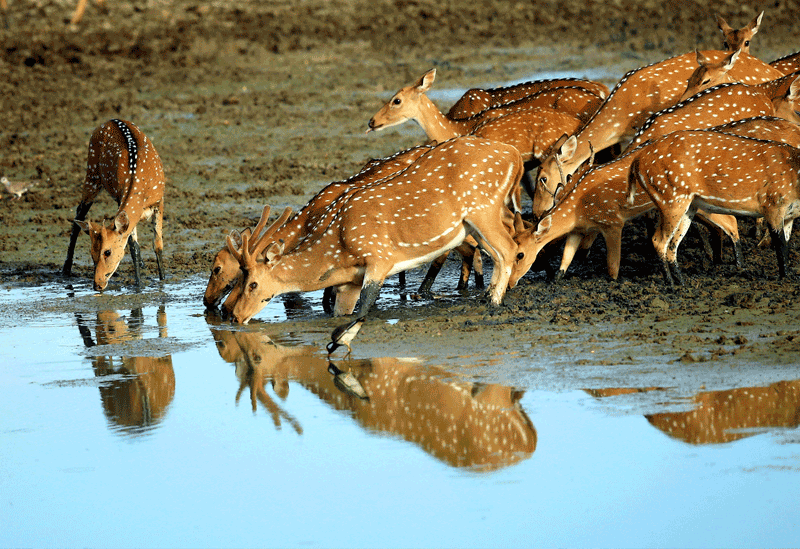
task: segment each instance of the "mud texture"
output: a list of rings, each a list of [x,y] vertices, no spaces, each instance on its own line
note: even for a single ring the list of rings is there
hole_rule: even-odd
[[[742,26],[764,8],[767,12],[751,52],[768,61],[799,49],[793,24],[800,15],[798,2],[687,2],[629,1],[458,2],[435,0],[326,0],[207,2],[161,0],[91,4],[79,26],[68,25],[73,3],[12,0],[0,26],[0,102],[0,176],[44,180],[20,200],[0,200],[0,272],[7,287],[34,286],[58,279],[85,170],[88,139],[95,127],[116,116],[134,122],[155,142],[166,170],[165,255],[170,285],[207,271],[227,232],[254,224],[263,205],[299,207],[327,183],[353,175],[369,158],[386,156],[425,140],[421,130],[413,124],[365,136],[366,121],[393,92],[432,67],[438,68],[436,89],[494,85],[556,72],[580,77],[597,68],[609,88],[628,70],[696,48],[718,48],[721,39],[712,15],[722,13],[733,26]],[[605,275],[605,248],[600,238],[584,262],[576,261],[562,284],[552,284],[540,273],[530,273],[497,310],[486,306],[472,293],[460,299],[435,300],[430,306],[391,311],[379,302],[376,316],[401,321],[364,329],[359,341],[384,345],[401,340],[443,348],[555,345],[565,332],[584,329],[589,347],[593,336],[628,341],[633,337],[650,352],[685,362],[721,360],[739,354],[793,364],[800,349],[796,237],[791,243],[789,280],[778,281],[774,252],[757,248],[750,221],[741,222],[746,267],[736,270],[731,245],[726,243],[724,265],[714,265],[693,228],[678,255],[689,283],[677,292],[665,288],[647,236],[647,219],[626,228],[620,280],[611,282]],[[73,279],[88,282],[92,272],[86,236],[79,238]],[[145,223],[138,232],[149,277],[156,277],[150,227]],[[106,194],[88,212],[92,220],[115,214],[116,207]],[[111,285],[132,284],[132,269],[126,257]],[[617,363],[633,353],[624,349],[596,361]],[[456,279],[442,276],[435,289],[451,291]]]

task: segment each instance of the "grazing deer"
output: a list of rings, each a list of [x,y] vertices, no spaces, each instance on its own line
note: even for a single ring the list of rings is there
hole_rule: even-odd
[[[589,247],[598,233],[603,235],[606,244],[608,274],[613,280],[618,277],[621,254],[621,232],[625,223],[634,217],[654,208],[655,204],[643,193],[637,193],[634,204],[628,204],[626,199],[631,163],[647,146],[641,146],[615,160],[584,172],[571,187],[565,190],[560,201],[542,217],[536,229],[519,231],[514,238],[519,247],[517,259],[509,283],[512,288],[528,270],[544,246],[566,235],[567,237],[557,278],[563,277],[572,261],[578,246],[584,250]],[[800,148],[800,126],[781,118],[766,116],[759,116],[714,127],[709,130],[747,137],[778,141]],[[731,216],[698,212],[698,217],[707,224],[729,236],[733,242],[737,266],[743,266],[736,219]],[[721,248],[717,239],[714,248],[714,263],[721,263]]]
[[[591,147],[597,151],[632,138],[652,114],[675,104],[685,91],[688,78],[696,69],[696,53],[692,52],[628,72],[619,82],[589,122],[575,134],[577,146],[570,160],[556,164],[557,155],[552,155],[542,163],[537,174],[535,195],[533,199],[533,212],[537,217],[553,205],[555,192],[561,181],[561,172],[568,179],[589,156]],[[738,60],[729,71],[732,78],[747,84],[754,84],[780,77],[780,72],[746,53],[741,53]],[[705,58],[715,61],[727,56],[727,52],[713,51],[701,52]]]
[[[750,54],[750,45],[752,39],[758,32],[764,14],[763,10],[759,15],[754,18],[748,25],[739,29],[733,29],[728,24],[721,16],[716,15],[716,19],[718,26],[724,37],[723,45],[723,49],[729,52],[734,52],[740,50],[746,53]]]
[[[478,88],[469,89],[451,108],[445,116],[451,120],[459,120],[473,117],[487,110],[506,105],[538,94],[546,90],[551,90],[555,88],[581,88],[603,100],[608,96],[609,90],[604,84],[588,80],[575,78],[565,78],[563,79],[551,79],[532,81],[504,87],[486,89]]]
[[[800,51],[784,56],[771,62],[770,65],[771,66],[783,74],[787,75],[795,72],[800,71]]]
[[[559,104],[562,108],[572,107],[581,112],[589,111],[593,113],[602,101],[598,96],[581,88],[560,88],[556,90],[544,90],[541,96],[536,95],[484,111],[472,117],[463,119],[451,119],[444,115],[426,95],[435,80],[436,69],[432,69],[426,73],[413,85],[402,88],[369,120],[367,132],[381,130],[414,119],[424,131],[429,139],[440,143],[455,137],[470,134],[477,127],[491,118],[508,114],[524,109],[536,107],[552,107]],[[573,101],[566,96],[571,93],[582,98]]]
[[[91,241],[91,255],[95,265],[94,290],[101,291],[107,287],[108,280],[118,268],[128,242],[133,262],[136,285],[141,286],[140,266],[141,262],[136,227],[139,220],[153,218],[154,246],[160,280],[164,279],[162,256],[163,247],[162,234],[165,177],[160,157],[150,140],[131,122],[114,119],[98,127],[92,135],[89,145],[86,177],[82,190],[82,195],[73,224],[67,255],[62,271],[63,276],[70,276],[76,240],[81,230],[89,234]],[[96,197],[104,188],[120,206],[111,227],[90,222],[84,220]]]
[[[518,252],[509,282],[509,287],[514,287],[520,278],[526,274],[542,249],[551,242],[566,237],[562,259],[556,279],[562,278],[572,261],[578,248],[588,249],[598,234],[602,234],[606,244],[608,274],[615,281],[618,277],[621,258],[622,229],[626,222],[655,208],[653,202],[643,193],[637,195],[634,202],[629,204],[627,198],[629,174],[632,163],[647,147],[643,146],[612,161],[584,171],[569,188],[564,191],[559,202],[540,219],[538,225],[518,232],[513,239],[518,245]],[[733,242],[737,264],[741,264],[741,250],[736,219],[728,215],[705,214],[697,212],[707,223],[729,237]],[[715,250],[715,261],[721,261],[721,250]]]
[[[260,243],[250,253],[246,234],[240,252],[229,238],[229,249],[238,258],[245,275],[242,294],[236,302],[232,316],[233,322],[246,323],[275,296],[290,291],[311,291],[330,285],[346,285],[360,290],[360,304],[357,317],[365,317],[376,300],[384,280],[387,276],[425,263],[462,243],[467,235],[473,235],[494,261],[492,281],[487,292],[492,304],[499,305],[506,289],[516,246],[505,223],[511,215],[507,208],[511,193],[522,174],[523,167],[519,152],[511,146],[473,137],[461,137],[443,143],[402,172],[376,185],[351,190],[332,208],[316,238],[307,240],[285,253],[280,243],[273,243],[264,251],[266,262],[256,260],[268,243]]]
[[[653,242],[663,266],[667,284],[683,283],[676,260],[677,250],[698,207],[716,213],[764,217],[770,230],[773,247],[776,251],[780,276],[785,277],[788,258],[788,241],[794,218],[800,215],[800,150],[784,143],[752,139],[709,131],[680,131],[665,136],[652,143],[632,164],[628,192],[628,203],[634,203],[637,185],[644,189],[661,213]]]

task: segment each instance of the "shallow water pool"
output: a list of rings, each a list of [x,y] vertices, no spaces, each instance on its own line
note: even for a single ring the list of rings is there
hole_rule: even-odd
[[[800,481],[800,379],[777,380],[762,386],[703,392],[677,402],[663,389],[646,385],[624,389],[559,383],[556,366],[532,355],[515,357],[516,386],[434,356],[365,356],[357,350],[350,361],[337,354],[331,368],[322,347],[328,335],[314,322],[303,332],[280,329],[287,316],[320,316],[319,295],[311,294],[299,304],[275,300],[252,326],[235,328],[203,313],[200,299],[205,283],[199,278],[140,294],[123,290],[96,296],[86,284],[0,289],[0,388],[0,546],[293,546],[297,547],[728,546],[791,546],[800,540],[795,488]],[[363,389],[369,398],[359,398],[352,387]],[[475,354],[475,366],[490,359]]]

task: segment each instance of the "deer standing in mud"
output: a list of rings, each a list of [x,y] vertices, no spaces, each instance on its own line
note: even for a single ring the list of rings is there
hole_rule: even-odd
[[[652,114],[675,104],[686,90],[688,79],[696,71],[696,52],[691,52],[628,72],[619,82],[589,122],[576,133],[576,148],[569,161],[559,162],[557,153],[544,160],[539,168],[533,201],[533,212],[537,217],[554,205],[556,189],[563,181],[568,182],[581,164],[589,158],[591,148],[598,151],[632,138]],[[743,51],[729,72],[731,78],[746,84],[755,84],[780,77],[782,73]],[[701,54],[707,59],[715,62],[727,56],[727,52],[715,51],[705,51]]]
[[[788,242],[794,218],[800,215],[800,150],[787,144],[746,138],[712,131],[681,131],[664,136],[651,144],[632,164],[628,193],[628,202],[633,204],[638,186],[644,190],[659,210],[660,218],[652,241],[662,262],[665,279],[669,285],[682,284],[682,277],[677,262],[677,250],[697,209],[724,214],[764,217],[770,231],[781,277],[785,277],[788,258]]]
[[[334,203],[341,204],[338,199],[348,192],[361,187],[376,185],[398,173],[432,150],[432,146],[418,146],[395,154],[387,158],[371,160],[355,175],[345,180],[329,184],[310,200],[308,204],[289,220],[283,219],[272,225],[264,237],[254,231],[248,235],[252,252],[257,241],[269,243],[282,241],[285,253],[306,240],[318,238],[322,220],[329,214]],[[211,276],[204,298],[204,304],[211,309],[218,304],[226,292],[231,292],[222,307],[226,315],[230,314],[241,292],[241,286],[237,284],[241,274],[239,262],[232,257],[226,246],[215,258]],[[458,289],[466,288],[470,273],[474,268],[476,287],[483,288],[483,274],[480,254],[477,250],[477,242],[471,237],[455,248],[462,257],[462,268]],[[349,291],[347,286],[333,288],[333,295],[326,295],[322,302],[326,312],[339,316],[353,313],[359,292]],[[422,294],[430,288],[448,255],[444,254],[435,259],[419,290]],[[241,248],[241,236],[237,233],[231,233],[237,248]]]
[[[87,233],[91,240],[91,255],[95,265],[94,290],[101,291],[106,288],[109,279],[117,269],[128,244],[133,262],[136,285],[141,286],[140,264],[141,260],[136,228],[139,220],[153,218],[154,246],[160,280],[164,279],[162,256],[163,246],[162,233],[165,178],[161,160],[155,148],[148,138],[131,122],[114,119],[97,128],[92,135],[89,145],[86,176],[82,189],[82,195],[73,224],[66,260],[62,269],[63,276],[70,276],[76,242],[81,230]],[[96,197],[104,188],[120,206],[110,227],[84,220]]]
[[[579,247],[585,249],[589,247],[598,233],[603,235],[606,244],[608,274],[613,280],[618,277],[621,258],[621,234],[624,224],[629,220],[655,208],[655,204],[643,193],[637,193],[632,204],[627,203],[627,197],[630,169],[634,160],[648,148],[648,143],[608,163],[589,169],[576,178],[575,183],[566,189],[558,203],[542,217],[537,227],[520,230],[514,238],[519,247],[517,258],[509,283],[511,287],[527,272],[542,248],[551,242],[567,235],[558,277],[563,277]],[[732,122],[708,130],[743,136],[778,141],[800,148],[800,126],[777,117],[761,116]],[[708,225],[729,236],[734,244],[736,263],[741,267],[743,263],[736,219],[732,215],[704,214],[701,210],[696,214]],[[721,248],[717,245],[714,250],[714,263],[721,263]]]
[[[516,247],[508,229],[510,195],[522,174],[523,167],[519,152],[511,146],[472,137],[462,137],[445,142],[405,170],[380,184],[351,190],[322,218],[317,238],[307,240],[285,253],[280,243],[264,244],[265,263],[258,261],[263,246],[260,242],[251,253],[245,235],[240,252],[229,238],[229,246],[245,274],[242,293],[234,307],[232,317],[235,322],[246,323],[275,296],[290,291],[311,291],[328,286],[344,285],[360,293],[360,306],[356,317],[365,317],[376,300],[384,280],[387,276],[425,263],[462,243],[467,235],[472,235],[493,259],[495,265],[490,286],[487,292],[492,304],[499,305],[505,292]]]

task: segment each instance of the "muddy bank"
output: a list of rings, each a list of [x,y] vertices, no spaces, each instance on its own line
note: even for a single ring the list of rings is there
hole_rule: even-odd
[[[440,69],[436,86],[442,90],[501,84],[542,74],[591,75],[612,87],[625,71],[697,47],[717,47],[720,38],[712,14],[723,13],[735,25],[742,25],[762,9],[768,9],[752,52],[768,61],[796,50],[797,3],[738,5],[722,2],[670,6],[650,1],[599,3],[574,2],[500,3],[380,2],[306,0],[302,2],[199,3],[188,1],[92,5],[80,27],[67,26],[71,6],[54,2],[11,3],[2,36],[0,94],[4,116],[0,133],[0,173],[14,179],[40,178],[43,182],[20,200],[0,200],[0,268],[6,287],[31,287],[57,281],[85,169],[87,141],[94,127],[115,116],[136,122],[160,151],[168,178],[164,237],[169,278],[162,291],[206,271],[229,230],[255,223],[263,205],[300,207],[328,182],[352,176],[369,158],[387,156],[424,140],[419,127],[408,125],[378,134],[365,135],[366,122],[390,93],[431,67]],[[606,280],[602,238],[584,263],[575,263],[564,283],[553,285],[534,272],[507,296],[505,306],[494,310],[478,302],[475,295],[434,301],[425,307],[379,306],[375,318],[399,322],[369,325],[359,338],[364,350],[415,349],[513,352],[518,346],[555,347],[566,332],[585,331],[586,346],[578,360],[617,365],[652,353],[680,363],[744,360],[753,355],[785,364],[794,362],[799,348],[795,280],[777,281],[774,252],[757,249],[748,224],[744,224],[746,268],[740,273],[732,265],[732,252],[726,249],[728,265],[713,266],[695,232],[683,245],[679,257],[691,281],[679,293],[664,290],[642,222],[626,229],[620,281]],[[73,282],[87,284],[92,271],[86,237],[79,239]],[[149,276],[156,272],[149,225],[138,231]],[[88,215],[94,221],[115,212],[111,199],[103,195]],[[127,258],[114,279],[116,285],[133,282]],[[299,324],[326,327],[334,321],[301,314]],[[613,352],[592,352],[614,341],[634,342]],[[451,275],[439,279],[437,290],[451,292],[456,279]],[[791,271],[796,274],[798,252],[795,238],[790,253]]]

